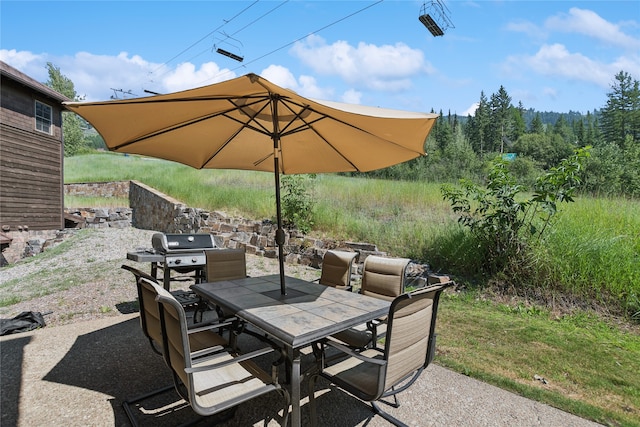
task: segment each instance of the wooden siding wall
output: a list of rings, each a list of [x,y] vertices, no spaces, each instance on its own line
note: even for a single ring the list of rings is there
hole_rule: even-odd
[[[2,102],[0,110],[0,227],[10,226],[11,231],[26,226],[33,230],[54,230],[64,228],[63,163],[63,152],[61,130],[61,113],[60,105],[50,99],[3,78],[2,83]],[[35,121],[33,112],[36,99],[51,106],[53,110],[53,134],[49,135],[35,130]]]

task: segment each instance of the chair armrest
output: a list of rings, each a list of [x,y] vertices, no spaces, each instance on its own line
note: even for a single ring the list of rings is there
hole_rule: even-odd
[[[367,324],[371,324],[376,326],[382,324],[386,323],[387,320],[386,317],[384,318],[379,318],[368,321]]]
[[[199,323],[193,327],[188,329],[186,333],[190,334],[196,333],[200,332],[213,329],[217,329],[223,327],[232,325],[238,318],[232,317],[227,319],[223,322],[209,322],[205,324]]]
[[[217,346],[208,347],[204,349],[198,350],[190,353],[191,358],[194,359],[198,358],[199,359],[205,356],[210,355],[217,354],[221,352],[222,351],[226,351],[226,347],[219,345],[215,345]]]
[[[276,351],[272,348],[268,347],[261,349],[248,353],[239,355],[230,359],[217,363],[209,365],[193,367],[189,368],[185,368],[185,373],[192,373],[205,371],[214,369],[218,369],[229,365],[238,363],[263,355]],[[201,362],[200,360],[197,362]]]
[[[350,356],[366,362],[371,363],[378,365],[385,365],[387,362],[383,360],[367,357],[359,353],[354,351],[348,347],[334,341],[328,340],[324,342],[324,344],[332,347]]]

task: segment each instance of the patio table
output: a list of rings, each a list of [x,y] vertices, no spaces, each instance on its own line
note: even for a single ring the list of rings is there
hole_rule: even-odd
[[[201,297],[244,320],[283,345],[289,360],[291,396],[292,404],[291,422],[293,426],[301,426],[300,407],[301,373],[300,369],[301,349],[316,341],[338,332],[388,314],[390,302],[346,291],[291,277],[285,277],[287,294],[281,295],[279,274],[245,278],[236,280],[197,284],[190,287]]]

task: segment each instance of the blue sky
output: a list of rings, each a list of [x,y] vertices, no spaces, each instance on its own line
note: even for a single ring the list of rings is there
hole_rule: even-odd
[[[0,59],[41,82],[47,81],[46,62],[52,62],[74,82],[77,93],[89,101],[148,95],[144,90],[165,93],[211,84],[251,72],[308,97],[414,111],[466,114],[473,111],[482,91],[488,97],[503,85],[516,104],[540,111],[590,111],[604,106],[616,73],[623,70],[640,81],[640,0],[532,1],[500,0],[444,0],[452,26],[443,37],[433,37],[418,19],[423,5],[430,6],[431,1],[224,1],[0,1]],[[218,47],[244,57],[240,63],[214,52]]]

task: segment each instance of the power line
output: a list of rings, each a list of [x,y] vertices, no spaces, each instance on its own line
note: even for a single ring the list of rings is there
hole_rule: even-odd
[[[229,70],[207,79],[199,83],[200,84],[204,83],[231,72],[262,59],[289,46],[290,46],[299,41],[300,41],[313,34],[318,33],[336,24],[352,17],[384,1],[385,0],[379,0],[371,4],[348,15],[305,35],[265,54],[246,63],[242,65],[235,68]]]
[[[244,9],[239,12],[229,20],[224,20],[223,19],[224,23],[215,29],[210,32],[200,39],[188,47],[183,50],[179,53],[159,66],[156,70],[152,71],[151,74],[155,73],[155,72],[192,48],[219,30],[239,16],[245,12],[250,8],[259,2],[261,0],[256,0]]]
[[[202,81],[197,84],[199,85],[220,77],[258,61],[298,42],[313,34],[315,34],[325,30],[366,10],[383,2],[385,0],[379,0],[354,12],[328,24],[318,29],[281,46],[250,61],[232,69],[223,72]],[[222,25],[215,29],[199,40],[163,64],[150,74],[152,74],[160,68],[192,48],[214,33],[218,31],[225,25],[243,13],[258,2],[260,0],[256,0],[251,5],[241,11]],[[252,25],[277,9],[290,0],[285,0],[280,4],[253,21],[232,34],[234,35]],[[189,59],[189,61],[209,51],[208,48]],[[172,71],[168,69],[166,72],[158,76],[158,78]]]
[[[277,6],[267,12],[248,24],[231,34],[231,36],[234,36],[248,27],[254,24],[260,20],[273,12],[288,2],[290,0],[286,0],[282,2]]]

